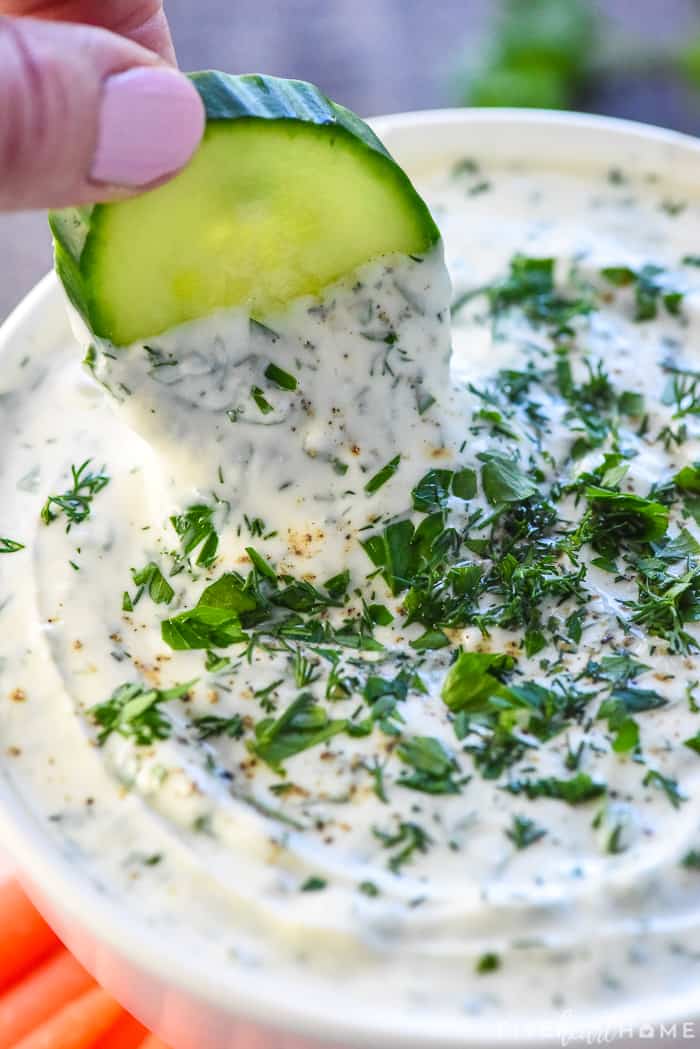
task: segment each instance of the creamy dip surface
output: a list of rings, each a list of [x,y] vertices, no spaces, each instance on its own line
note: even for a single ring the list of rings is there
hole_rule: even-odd
[[[282,976],[308,1000],[334,994],[348,1007],[461,1022],[478,1015],[522,1022],[556,1014],[584,1018],[696,988],[700,974],[700,630],[700,278],[700,203],[644,172],[557,173],[465,159],[420,186],[442,230],[453,292],[441,256],[387,259],[261,323],[235,310],[194,322],[129,350],[69,344],[48,356],[19,345],[4,357],[0,377],[0,726],[3,770],[76,871],[200,970]]]

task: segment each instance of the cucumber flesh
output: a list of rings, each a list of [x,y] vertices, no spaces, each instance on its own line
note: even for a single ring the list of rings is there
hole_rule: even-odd
[[[70,298],[94,334],[120,347],[155,335],[223,307],[243,306],[259,318],[299,297],[319,294],[322,289],[365,263],[389,254],[425,254],[439,239],[439,233],[422,199],[370,129],[357,117],[328,100],[309,84],[266,77],[236,77],[204,72],[193,77],[207,109],[207,125],[202,144],[187,168],[170,182],[127,201],[52,213],[50,219],[55,241],[56,268]]]

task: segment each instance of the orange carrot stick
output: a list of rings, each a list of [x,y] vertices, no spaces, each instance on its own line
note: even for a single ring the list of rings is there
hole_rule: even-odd
[[[59,941],[29,901],[15,881],[6,881],[0,885],[0,991],[4,990],[7,986],[59,947]]]
[[[113,1027],[123,1012],[122,1007],[103,990],[98,987],[87,992],[64,1007],[32,1032],[15,1044],[14,1049],[91,1049],[100,1037]]]
[[[168,1047],[159,1039],[154,1035],[151,1035],[146,1038],[146,1040],[141,1044],[140,1049],[168,1049]]]
[[[94,1049],[139,1049],[148,1034],[147,1029],[134,1018],[125,1012],[113,1028],[94,1044]]]
[[[10,1049],[13,1045],[63,1006],[85,992],[95,983],[90,976],[66,950],[61,950],[52,956],[2,995],[0,995],[0,1049]]]

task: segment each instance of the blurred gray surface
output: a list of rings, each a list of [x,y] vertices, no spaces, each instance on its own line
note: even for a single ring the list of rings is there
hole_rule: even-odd
[[[450,104],[454,99],[454,74],[466,49],[478,47],[480,34],[493,6],[490,0],[166,0],[181,65],[187,69],[214,67],[237,72],[263,72],[312,80],[331,96],[365,115]],[[590,109],[666,125],[700,133],[700,91],[694,97],[687,89],[660,76],[628,77],[612,77],[591,102]],[[49,240],[43,214],[0,216],[0,320],[50,266]],[[700,4],[695,0],[599,0],[615,30],[656,41],[677,38],[700,26]]]

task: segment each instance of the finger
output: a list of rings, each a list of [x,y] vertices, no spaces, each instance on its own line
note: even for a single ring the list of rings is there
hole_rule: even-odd
[[[175,64],[175,55],[168,23],[163,8],[162,0],[0,0],[0,14],[23,16],[99,26],[129,38],[157,53],[168,62]]]
[[[204,127],[204,108],[195,87],[185,76],[161,63],[154,54],[117,35],[91,27],[0,17],[0,209],[62,206],[115,198],[164,179],[186,164],[199,143]]]

